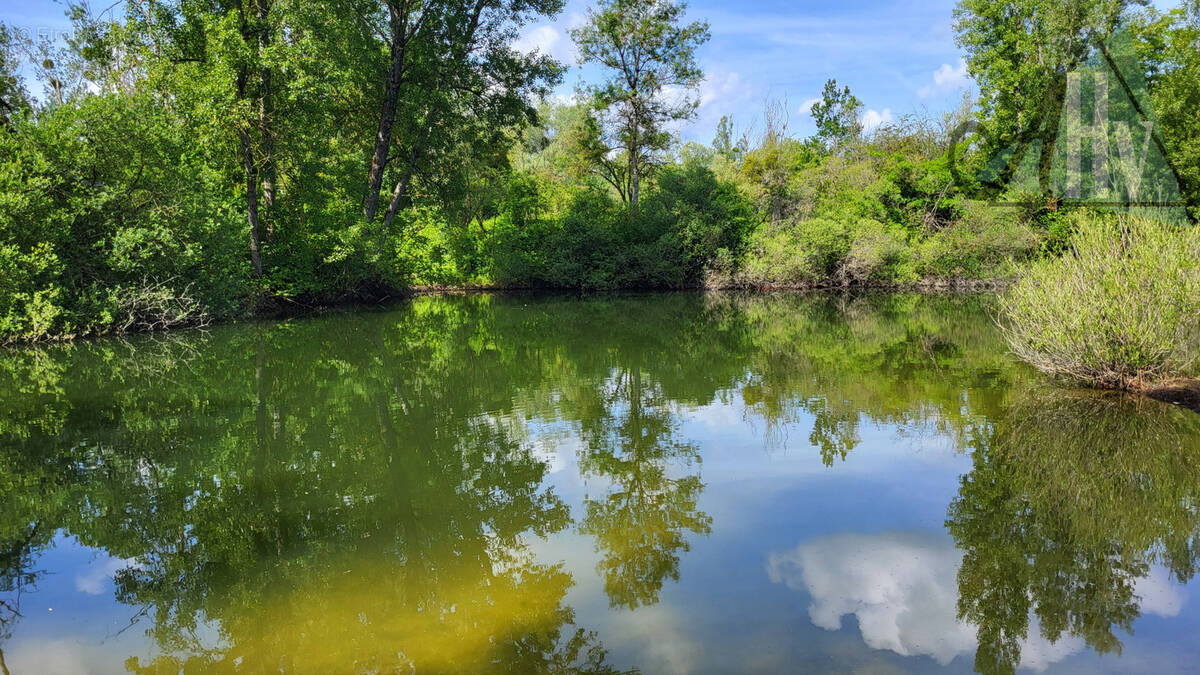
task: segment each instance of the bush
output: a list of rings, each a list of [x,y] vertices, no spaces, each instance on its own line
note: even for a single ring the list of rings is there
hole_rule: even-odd
[[[916,252],[917,273],[922,277],[943,279],[962,278],[975,279],[1002,276],[1005,266],[1012,262],[1026,259],[1036,251],[1040,241],[1039,236],[1012,210],[994,207],[976,202],[969,202],[964,205],[962,218],[928,236],[920,243]]]
[[[61,273],[60,265],[50,246],[41,243],[28,253],[22,252],[15,246],[0,244],[0,343],[19,339],[36,340],[49,336],[63,311],[60,305],[61,288],[53,281]]]
[[[912,253],[904,233],[876,221],[867,220],[860,223],[850,248],[841,267],[840,275],[844,281],[861,283],[878,282],[909,282],[917,280],[911,261]]]
[[[44,111],[35,119],[23,115],[0,133],[0,341],[92,334],[155,326],[197,323],[199,316],[232,315],[250,290],[245,240],[236,208],[222,173],[205,166],[200,145],[150,96],[96,95]],[[162,280],[186,280],[169,285]],[[175,321],[181,311],[188,318]]]
[[[741,279],[750,284],[775,284],[790,285],[823,284],[905,283],[915,281],[911,260],[912,252],[903,231],[871,219],[852,221],[821,218],[813,218],[781,227],[767,227],[757,232],[753,240],[751,255]]]
[[[1002,323],[1014,353],[1042,371],[1088,386],[1138,391],[1171,378],[1195,375],[1195,336],[1200,324],[1200,229],[1182,229],[1142,218],[1095,218],[1078,224],[1071,248],[1063,258],[1034,263],[1002,301]]]
[[[852,242],[851,228],[844,222],[831,219],[813,218],[780,225],[769,225],[756,232],[751,244],[751,251],[743,279],[752,284],[805,284],[830,280],[837,274],[850,250]]]
[[[748,236],[758,220],[752,202],[733,184],[720,181],[708,167],[692,164],[666,171],[659,177],[657,188],[643,203],[639,214],[632,216],[646,224],[641,238],[648,251],[657,256],[671,255],[672,270],[657,268],[649,275],[665,285],[697,284],[719,258],[723,266],[734,265],[743,257]],[[668,261],[660,256],[658,265]]]

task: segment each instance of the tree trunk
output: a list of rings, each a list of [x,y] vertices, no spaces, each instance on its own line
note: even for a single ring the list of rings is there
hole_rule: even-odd
[[[392,46],[392,64],[380,118],[380,127],[370,169],[368,191],[363,213],[369,223],[374,223],[390,144],[399,90],[402,83],[405,60],[405,48],[423,22],[424,15],[419,19],[413,33],[409,33],[407,6],[398,7],[389,1],[391,16]],[[395,188],[385,214],[385,222],[381,232],[381,238],[389,230],[401,202],[406,195],[419,158],[428,142],[432,130],[434,111],[430,111],[427,125],[423,136],[414,143],[402,176]],[[452,52],[451,67],[462,67],[462,62],[470,51],[486,5],[486,0],[476,0],[467,28],[461,38],[458,49]]]
[[[377,135],[368,174],[368,188],[364,203],[364,217],[368,223],[374,222],[376,214],[391,142],[399,94],[403,81],[407,40],[407,7],[399,7],[389,1],[390,21],[391,61],[381,110]]]
[[[632,107],[633,122],[632,127],[632,137],[628,151],[629,155],[630,203],[636,211],[640,201],[640,178],[641,142],[640,133],[641,107],[635,97]]]
[[[247,219],[250,230],[250,253],[255,278],[261,278],[263,273],[261,254],[259,222],[258,186],[258,172],[255,165],[250,136],[244,126],[239,132],[242,154],[242,159],[246,180]]]
[[[385,216],[384,224],[381,230],[381,239],[390,230],[395,216],[403,199],[406,197],[419,160],[430,133],[428,126],[425,134],[411,150],[409,154],[408,160],[401,177],[395,188]]]
[[[263,271],[261,255],[259,201],[259,173],[255,159],[253,143],[249,128],[251,121],[246,118],[238,121],[238,132],[241,154],[242,165],[245,176],[246,208],[247,220],[250,231],[250,254],[254,278],[261,278]],[[239,70],[236,85],[236,97],[239,102],[249,100],[250,65],[243,65]],[[261,44],[261,34],[256,38],[249,23],[243,2],[238,1],[238,9],[241,23],[240,30],[243,40],[248,44]],[[259,0],[259,8],[270,0]]]
[[[635,153],[631,152],[630,168],[631,174],[631,182],[630,199],[632,206],[636,209],[639,204],[640,198],[640,169],[638,160]]]
[[[276,201],[277,171],[275,153],[276,140],[274,126],[274,117],[275,113],[271,73],[260,64],[261,73],[261,87],[259,109],[259,122],[262,134],[262,203],[267,212],[266,222],[268,233],[272,233],[271,210]],[[257,0],[257,18],[259,22],[258,53],[260,59],[269,46],[272,39],[269,17],[271,6],[271,0]]]
[[[395,187],[387,210],[385,214],[384,223],[380,235],[382,239],[391,228],[395,216],[403,199],[406,196],[413,174],[414,165],[410,163]]]

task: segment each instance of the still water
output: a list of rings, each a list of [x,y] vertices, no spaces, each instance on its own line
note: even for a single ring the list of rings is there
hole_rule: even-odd
[[[1059,390],[1006,355],[987,297],[714,296],[677,294],[584,299],[511,296],[425,298],[391,309],[132,341],[110,341],[0,354],[0,661],[5,673],[619,673],[1194,672],[1200,662],[1200,597],[1189,583],[1200,561],[1200,416],[1162,404]]]

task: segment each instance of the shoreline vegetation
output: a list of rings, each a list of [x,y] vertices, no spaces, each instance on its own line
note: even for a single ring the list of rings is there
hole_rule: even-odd
[[[1001,326],[1015,355],[1047,374],[1086,387],[1120,390],[1196,403],[1200,396],[1200,228],[1177,226],[1130,216],[1090,217],[1081,221],[1068,251],[1059,258],[1032,263],[1008,292],[1001,295]]]
[[[683,141],[680,130],[697,120],[704,73],[697,54],[711,34],[678,0],[598,0],[571,34],[584,78],[571,98],[556,94],[569,65],[516,46],[523,30],[560,15],[564,0],[451,2],[444,0],[350,0],[334,5],[258,0],[253,8],[192,0],[143,0],[97,16],[83,3],[67,2],[74,28],[67,39],[38,41],[0,22],[0,345],[181,328],[443,289],[528,289],[580,292],[722,288],[738,290],[955,290],[1004,292],[1014,353],[1053,375],[1091,386],[1148,391],[1194,375],[1181,356],[1164,357],[1157,316],[1113,316],[1130,299],[1102,274],[1055,296],[1054,279],[1114,215],[1054,198],[1050,183],[1076,191],[1121,189],[1120,198],[1170,178],[1179,222],[1200,217],[1200,50],[1200,2],[1188,0],[1167,13],[1130,1],[1072,0],[1067,11],[1051,0],[959,0],[953,28],[980,96],[939,117],[908,116],[867,127],[866,106],[848,87],[830,78],[813,104],[798,113],[785,102],[767,102],[759,120],[721,119],[710,142]],[[1091,69],[1090,83],[1114,55],[1134,66],[1106,109],[1114,117],[1156,110],[1154,124],[1114,123],[1107,146],[1043,147],[1040,160],[1074,158],[1082,166],[1105,167],[1095,148],[1108,147],[1114,183],[1091,174],[1076,186],[1060,168],[1041,167],[1031,184],[995,162],[1029,139],[1048,102],[1070,99],[1070,74]],[[1148,251],[1120,275],[1158,270],[1137,299],[1143,308],[1186,293],[1179,260]],[[1047,312],[1078,306],[1095,309],[1066,337]],[[1163,150],[1138,176],[1127,172],[1128,147]],[[1140,319],[1157,338],[1153,357],[1128,349]],[[813,134],[795,134],[792,115],[809,117]],[[1190,349],[1189,337],[1176,325],[1170,339]],[[1113,348],[1096,357],[1089,334]],[[1092,373],[1098,357],[1116,374]],[[1193,305],[1171,300],[1172,317]],[[1093,84],[1073,98],[1095,100]],[[967,143],[958,131],[979,130]]]

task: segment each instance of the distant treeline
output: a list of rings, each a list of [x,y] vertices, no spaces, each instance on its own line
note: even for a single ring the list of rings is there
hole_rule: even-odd
[[[712,145],[679,142],[676,131],[695,116],[702,73],[695,52],[710,37],[706,23],[684,21],[684,4],[670,0],[601,0],[572,35],[581,59],[603,75],[581,87],[571,102],[550,102],[567,68],[547,55],[513,48],[522,28],[560,13],[563,0],[338,0],[138,0],[94,16],[85,4],[70,3],[73,29],[65,40],[38,42],[0,23],[0,342],[166,328],[249,314],[279,301],[326,302],[428,285],[605,289],[636,287],[874,285],[1005,277],[1024,260],[1065,250],[1075,221],[1068,207],[1038,191],[1010,190],[1004,195],[1018,208],[986,208],[997,192],[975,179],[1009,146],[1027,147],[1047,102],[1067,95],[1067,74],[1097,64],[1118,35],[1132,46],[1145,96],[1135,108],[1155,111],[1153,129],[1182,200],[1200,210],[1200,1],[1165,14],[1126,0],[961,0],[955,30],[982,96],[941,120],[908,119],[866,131],[858,98],[831,79],[811,113],[818,132],[808,139],[789,134],[786,109],[772,105],[754,133],[723,119]],[[968,119],[980,121],[973,143],[952,143]]]

